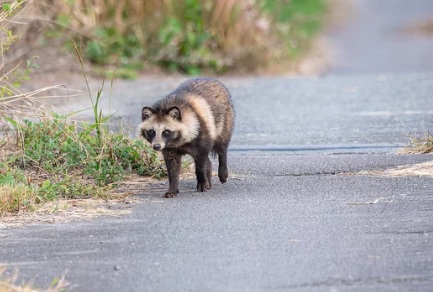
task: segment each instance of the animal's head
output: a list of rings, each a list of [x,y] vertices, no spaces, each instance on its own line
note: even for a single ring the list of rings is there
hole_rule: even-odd
[[[152,145],[153,149],[159,151],[165,148],[178,147],[183,144],[192,140],[197,136],[198,128],[198,121],[194,114],[188,111],[182,113],[179,107],[174,106],[165,110],[161,109],[157,109],[150,107],[143,107],[142,112],[142,122],[139,127],[140,135]]]

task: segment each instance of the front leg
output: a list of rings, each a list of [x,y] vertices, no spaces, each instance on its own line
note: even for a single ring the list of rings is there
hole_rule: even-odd
[[[203,154],[198,156],[194,159],[195,161],[196,170],[197,184],[197,191],[200,192],[205,192],[211,188],[210,178],[211,176],[211,162],[208,156],[208,154]]]
[[[179,176],[181,165],[181,155],[180,155],[174,151],[166,150],[162,151],[168,174],[169,182],[169,190],[165,193],[164,197],[167,198],[175,197],[179,192]]]

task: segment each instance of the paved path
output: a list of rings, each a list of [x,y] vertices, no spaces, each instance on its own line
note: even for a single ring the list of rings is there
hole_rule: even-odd
[[[20,270],[20,275],[41,285],[48,285],[53,279],[66,273],[66,279],[71,282],[70,291],[309,291],[316,290],[323,291],[429,291],[433,284],[432,217],[433,213],[432,178],[408,177],[392,178],[368,175],[352,175],[355,171],[389,168],[410,163],[432,160],[428,156],[364,155],[288,155],[230,154],[231,171],[236,175],[227,184],[221,185],[214,180],[214,189],[206,194],[193,192],[194,181],[182,181],[180,195],[175,199],[160,199],[167,185],[142,187],[141,203],[133,205],[132,214],[117,218],[105,217],[87,222],[36,225],[17,229],[0,230],[0,261]]]
[[[336,74],[359,73],[388,73],[431,72],[433,67],[433,32],[428,36],[422,36],[407,32],[412,28],[428,21],[433,21],[433,1],[429,0],[351,0],[352,11],[348,20],[344,22],[340,28],[333,31],[330,35],[336,58],[331,70]]]

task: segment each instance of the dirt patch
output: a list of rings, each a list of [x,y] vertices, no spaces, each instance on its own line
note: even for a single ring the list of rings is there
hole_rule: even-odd
[[[396,167],[398,168],[376,171],[362,171],[356,174],[363,175],[372,175],[392,177],[418,176],[429,177],[433,178],[433,161],[426,162],[412,165],[407,165]]]
[[[35,223],[56,223],[80,220],[88,220],[95,217],[103,215],[110,216],[118,216],[131,213],[130,207],[127,205],[131,203],[129,199],[115,200],[89,199],[79,199],[75,200],[60,200],[45,203],[35,211],[31,212],[20,212],[17,214],[11,215],[7,215],[0,220],[0,229],[2,228],[15,227]],[[119,206],[123,206],[120,209]]]
[[[432,177],[433,179],[433,161],[428,161],[430,162],[426,162],[413,165],[406,166],[402,166],[395,169],[392,169],[384,171],[384,175],[396,177],[397,176],[425,176]]]
[[[88,220],[100,216],[112,216],[116,217],[132,213],[133,204],[141,201],[141,199],[135,195],[141,194],[149,192],[149,186],[156,184],[160,181],[150,178],[135,176],[131,176],[122,181],[106,198],[100,199],[73,199],[71,200],[61,199],[51,202],[47,202],[38,206],[35,211],[21,211],[16,214],[12,214],[6,215],[0,218],[0,229],[20,226],[37,223],[46,223],[50,224],[57,223],[81,220]]]
[[[429,19],[431,20],[427,20],[419,22],[414,23],[407,27],[402,30],[402,33],[407,36],[426,37],[433,37],[433,19]]]

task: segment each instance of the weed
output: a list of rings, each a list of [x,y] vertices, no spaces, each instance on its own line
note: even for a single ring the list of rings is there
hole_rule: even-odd
[[[319,32],[322,27],[323,17],[327,9],[325,2],[321,0],[295,0],[287,1],[259,0],[262,6],[262,10],[267,13],[272,22],[272,26],[278,36],[278,40],[285,40],[282,42],[277,40],[277,44],[283,44],[284,52],[283,56],[287,56],[291,59],[297,59],[306,51],[308,51],[312,38]]]
[[[199,75],[203,69],[208,68],[215,72],[221,72],[225,66],[223,59],[212,49],[212,43],[216,43],[215,36],[209,28],[206,22],[206,16],[210,14],[200,0],[191,0],[187,1],[173,3],[173,13],[166,18],[159,29],[155,53],[153,55],[153,59],[159,64],[171,71],[180,71],[192,75]]]
[[[13,276],[6,276],[5,274],[6,268],[0,266],[0,291],[7,292],[16,292],[20,291],[25,292],[57,292],[66,291],[68,284],[65,280],[65,277],[59,278],[55,278],[49,286],[45,289],[40,289],[36,288],[29,284],[24,284],[26,283],[20,285],[16,284],[17,272],[14,273]]]
[[[22,209],[31,209],[35,202],[32,188],[28,186],[24,172],[20,170],[16,169],[7,169],[0,171],[0,215],[6,213],[14,213],[19,211]]]
[[[407,148],[403,150],[403,153],[412,153],[410,154],[417,153],[422,154],[433,153],[433,136],[431,132],[427,131],[423,137],[414,137],[410,138],[410,142],[408,147]]]

